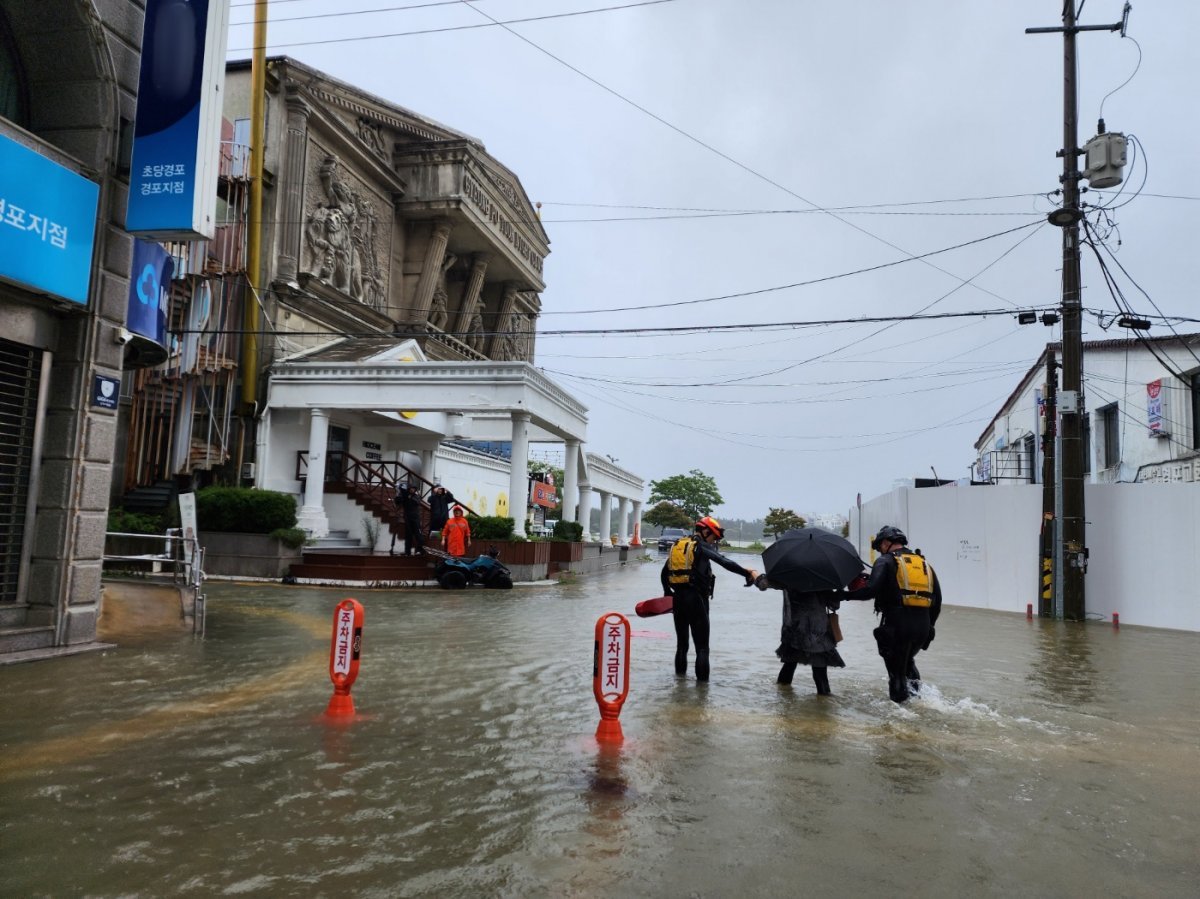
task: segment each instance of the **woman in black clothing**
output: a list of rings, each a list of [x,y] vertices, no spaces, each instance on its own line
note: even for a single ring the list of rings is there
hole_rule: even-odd
[[[836,647],[837,642],[832,628],[830,614],[839,608],[840,600],[834,591],[802,592],[788,589],[784,591],[782,615],[781,642],[775,653],[783,663],[777,678],[778,684],[791,685],[797,665],[802,664],[812,666],[813,679],[819,695],[831,695],[827,667],[846,667]],[[768,589],[770,585],[763,576],[756,581],[761,590]]]

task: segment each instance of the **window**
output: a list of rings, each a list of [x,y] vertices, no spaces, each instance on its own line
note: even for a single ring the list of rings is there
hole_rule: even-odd
[[[1200,370],[1190,376],[1190,389],[1192,420],[1192,449],[1200,449]]]
[[[1037,456],[1036,443],[1034,435],[1030,434],[1024,437],[1023,444],[1023,451],[1026,467],[1025,475],[1029,483],[1037,483],[1038,479],[1037,474]]]
[[[1114,403],[1100,409],[1097,414],[1101,435],[1103,455],[1101,464],[1103,468],[1113,468],[1119,463],[1120,457],[1119,428],[1118,422],[1119,414],[1119,405]]]
[[[0,116],[24,127],[28,126],[28,108],[24,74],[7,20],[0,12]]]
[[[1084,415],[1082,419],[1083,462],[1083,468],[1082,473],[1086,475],[1091,473],[1091,425],[1090,416]]]

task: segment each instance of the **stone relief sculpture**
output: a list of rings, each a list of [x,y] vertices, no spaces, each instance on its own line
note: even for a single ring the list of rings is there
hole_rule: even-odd
[[[470,320],[468,328],[468,332],[464,337],[465,342],[473,349],[482,353],[485,338],[484,333],[483,318],[481,312],[477,309]]]
[[[434,291],[429,319],[429,324],[439,330],[444,330],[448,320],[448,294],[446,286],[447,274],[457,260],[457,255],[447,252],[443,260],[437,285]]]
[[[318,176],[326,201],[317,205],[305,220],[305,235],[311,258],[311,273],[337,290],[376,308],[381,308],[385,301],[385,289],[376,250],[378,218],[375,208],[369,197],[351,190],[339,172],[339,161],[330,154],[321,163]]]
[[[369,149],[378,156],[386,160],[387,155],[386,140],[382,124],[361,116],[358,120],[358,128],[357,135],[360,141]]]

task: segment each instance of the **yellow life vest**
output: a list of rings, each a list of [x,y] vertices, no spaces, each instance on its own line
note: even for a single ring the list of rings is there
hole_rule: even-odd
[[[675,542],[670,551],[668,562],[668,580],[671,585],[688,585],[693,583],[693,569],[697,542],[695,537],[684,537]]]
[[[914,552],[893,552],[897,562],[896,574],[902,605],[909,607],[928,608],[932,605],[934,572],[924,557]]]

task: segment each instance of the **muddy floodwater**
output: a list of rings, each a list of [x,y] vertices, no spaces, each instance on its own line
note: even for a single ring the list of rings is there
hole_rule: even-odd
[[[1180,632],[1029,621],[1020,616],[947,608],[930,652],[918,657],[926,688],[904,707],[889,702],[869,603],[842,606],[844,669],[829,669],[834,696],[818,697],[803,666],[791,687],[776,686],[780,595],[741,588],[738,578],[717,569],[711,683],[674,676],[672,619],[633,617],[634,602],[659,594],[657,563],[562,583],[496,592],[376,592],[210,582],[207,636],[199,641],[161,609],[108,603],[104,634],[116,650],[0,668],[0,876],[5,896],[710,897],[773,896],[1197,896],[1200,870],[1200,635]],[[631,689],[621,720],[626,739],[618,748],[598,747],[591,675],[594,621],[610,609],[627,613],[633,623]],[[360,716],[342,727],[325,724],[331,620],[335,603],[352,594],[366,606],[361,672],[352,694]]]

